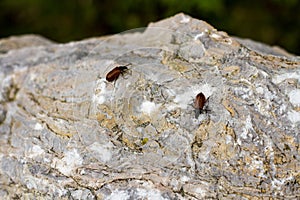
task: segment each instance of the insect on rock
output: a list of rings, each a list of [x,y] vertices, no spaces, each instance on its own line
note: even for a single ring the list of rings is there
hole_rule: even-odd
[[[109,82],[112,82],[117,80],[121,73],[122,76],[128,69],[127,66],[131,65],[132,64],[128,64],[124,66],[120,66],[116,67],[109,72],[106,76],[106,80]]]
[[[207,100],[205,96],[201,91],[198,95],[197,93],[194,103],[194,107],[196,110],[195,117],[198,118],[198,116],[204,112],[205,111],[209,111],[204,108],[205,107],[205,103],[208,101],[209,97],[208,98]]]

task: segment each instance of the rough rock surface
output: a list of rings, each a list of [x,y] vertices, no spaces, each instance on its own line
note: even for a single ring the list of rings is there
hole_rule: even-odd
[[[54,44],[45,39],[33,36],[16,39],[0,39],[0,102],[0,196],[4,199],[205,199],[296,199],[300,197],[300,58],[263,44],[231,37],[204,22],[179,13],[173,17],[151,24],[144,30],[137,30],[126,33],[63,44]],[[112,83],[105,80],[106,74],[115,67],[130,63],[129,70]],[[196,118],[193,104],[195,96],[201,91],[209,100],[205,103],[206,110]]]

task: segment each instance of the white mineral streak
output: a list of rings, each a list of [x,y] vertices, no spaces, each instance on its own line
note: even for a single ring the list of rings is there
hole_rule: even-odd
[[[262,86],[258,86],[256,89],[256,91],[260,94],[264,94],[264,88]]]
[[[190,17],[186,16],[183,15],[181,21],[180,19],[180,23],[186,23],[190,22]]]
[[[202,187],[198,187],[195,189],[195,193],[197,193],[200,198],[206,197],[205,196],[207,191],[201,188]]]
[[[29,158],[33,158],[41,155],[45,152],[44,151],[41,147],[37,145],[33,145],[29,150],[27,153],[27,157]]]
[[[265,141],[265,146],[264,151],[270,165],[271,169],[270,171],[272,179],[271,184],[272,191],[273,190],[275,190],[280,191],[281,189],[282,184],[281,183],[285,180],[281,179],[281,180],[276,178],[277,170],[277,168],[274,162],[274,150],[273,148],[274,144],[270,137],[266,135],[264,135]]]
[[[249,169],[252,171],[256,171],[256,169],[259,173],[258,174],[259,177],[267,177],[264,174],[264,164],[262,160],[260,160],[260,158],[258,156],[254,155],[253,157],[252,155],[250,166],[249,164]]]
[[[233,143],[233,139],[232,136],[228,135],[226,135],[226,144],[230,144]]]
[[[276,190],[275,194],[276,193],[282,195],[283,195],[282,189],[282,185],[283,187],[286,183],[286,182],[290,181],[294,179],[294,178],[291,174],[291,176],[286,177],[288,178],[279,179],[275,178],[271,181],[271,185],[274,190]]]
[[[136,189],[136,193],[134,194],[137,199],[145,199],[162,200],[168,200],[168,198],[164,198],[160,192],[159,190],[153,189],[154,188],[146,184],[141,185],[147,189],[142,188],[138,188]],[[129,200],[132,194],[129,193],[131,192],[126,190],[122,190],[116,189],[118,190],[114,190],[110,195],[105,198],[105,200]]]
[[[34,130],[42,130],[43,128],[43,127],[40,123],[36,123],[34,127]]]
[[[140,107],[140,112],[143,113],[150,115],[151,113],[157,109],[158,105],[157,105],[153,102],[147,101],[147,100],[143,102],[142,103]]]
[[[243,132],[242,132],[240,136],[244,139],[245,139],[249,136],[246,136],[249,134],[249,130],[253,130],[253,126],[252,124],[250,115],[248,115],[244,124]]]
[[[300,122],[300,112],[299,112],[292,110],[293,111],[289,111],[288,114],[288,118],[293,124],[297,124],[295,123]]]
[[[295,89],[291,91],[288,96],[289,96],[290,102],[295,106],[300,106],[300,89]]]
[[[64,156],[62,159],[56,158],[54,158],[52,163],[51,166],[57,169],[62,173],[65,175],[71,175],[73,170],[77,167],[81,165],[83,160],[79,153],[78,153],[77,149],[72,149],[72,150],[64,152]]]
[[[181,182],[184,183],[190,180],[190,178],[186,176],[181,176],[180,179]]]
[[[293,72],[291,73],[287,73],[275,75],[272,79],[272,81],[276,84],[278,84],[287,79],[290,79],[295,78],[293,79],[298,79],[299,83],[300,81],[300,72]]]
[[[112,150],[111,150],[113,147],[112,143],[100,144],[97,142],[94,143],[88,147],[89,149],[95,153],[96,153],[97,158],[99,156],[102,162],[109,162],[107,161],[111,160],[112,156]]]
[[[258,70],[261,75],[263,75],[264,78],[266,78],[270,76],[268,73],[262,70]]]
[[[35,73],[31,73],[29,76],[30,81],[31,80],[34,80],[39,76]]]
[[[106,100],[106,96],[112,94],[112,92],[107,90],[106,87],[106,81],[103,77],[102,79],[97,80],[96,85],[95,92],[92,98],[92,102],[96,103],[97,104],[103,104]]]
[[[213,33],[209,36],[215,39],[220,39],[221,37],[221,36],[215,33]]]
[[[31,176],[27,176],[25,179],[25,183],[28,188],[28,189],[32,189],[37,190],[37,189],[44,192],[51,192],[55,193],[59,196],[65,195],[68,191],[68,190],[61,188],[55,187],[49,180],[45,179],[38,178]],[[59,180],[58,182],[60,182]]]
[[[198,40],[199,38],[204,36],[205,34],[205,32],[202,32],[200,33],[195,36],[194,35],[194,40]]]
[[[147,189],[139,188],[137,190],[137,196],[141,199],[148,199],[165,200],[169,200],[165,198],[161,195],[161,194],[159,190],[152,189],[148,188]]]
[[[130,198],[130,194],[127,192],[123,190],[118,190],[118,189],[114,191],[111,194],[105,198],[105,200],[129,200]]]
[[[205,151],[198,154],[198,158],[203,162],[209,161],[210,159],[210,154],[211,148],[209,145],[205,150]]]

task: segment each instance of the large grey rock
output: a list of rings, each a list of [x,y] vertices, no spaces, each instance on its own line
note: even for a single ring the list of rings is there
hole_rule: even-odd
[[[37,36],[14,39],[1,39],[0,45],[5,44],[0,55],[0,99],[1,103],[0,110],[0,196],[4,199],[206,199],[295,199],[300,197],[300,148],[299,144],[300,122],[300,59],[282,50],[248,40],[233,38],[204,22],[179,13],[173,17],[151,24],[144,30],[140,29],[121,34],[62,44],[55,44]],[[207,111],[195,118],[194,98],[200,91],[208,98]],[[129,70],[112,83],[105,81],[106,74],[116,66],[130,64]]]

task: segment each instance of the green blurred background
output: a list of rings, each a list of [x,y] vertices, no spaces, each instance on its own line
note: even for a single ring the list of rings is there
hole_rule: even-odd
[[[66,42],[74,40],[80,40],[88,37],[106,35],[125,31],[129,29],[147,26],[148,22],[153,22],[173,15],[179,12],[183,12],[199,19],[205,20],[219,30],[225,31],[229,34],[252,39],[272,45],[278,45],[295,54],[300,55],[300,1],[296,0],[184,0],[75,0],[0,0],[0,37],[30,33],[40,34],[52,40],[59,42]]]

